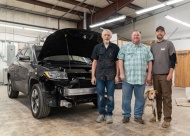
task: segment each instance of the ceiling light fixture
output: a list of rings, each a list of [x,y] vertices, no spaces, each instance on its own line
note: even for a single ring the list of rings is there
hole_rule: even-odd
[[[92,28],[106,24],[104,23],[106,22],[102,22],[94,24],[93,24],[88,27]]]
[[[167,16],[164,17],[166,18],[180,24],[185,25],[185,26],[190,27],[190,24],[187,23],[172,17],[167,15]]]
[[[46,30],[37,29],[31,28],[23,28],[26,30],[36,31],[41,32],[49,32]]]
[[[136,14],[140,14],[148,12],[156,9],[161,8],[165,6],[164,4],[160,4],[158,5],[144,9],[137,11],[136,10]]]
[[[42,28],[42,29],[38,29],[38,28],[29,28],[29,27],[27,27],[27,25],[23,25],[21,26],[21,25],[15,26],[15,24],[14,23],[5,24],[0,22],[0,28],[2,26],[2,27],[8,27],[8,28],[24,29],[24,30],[30,30],[30,31],[38,31],[38,32],[54,33],[54,31],[51,31],[51,29],[48,30],[48,29],[44,29]],[[26,27],[25,26],[26,26]],[[39,28],[40,28],[40,27]]]
[[[173,0],[165,2],[165,5],[170,5],[180,2],[184,1],[185,0]]]
[[[16,26],[3,24],[0,24],[0,26],[6,27],[19,29],[23,29],[23,27]]]
[[[118,21],[126,18],[126,15],[124,15],[111,19],[101,22],[94,24],[93,24],[88,27],[92,28],[106,24]]]
[[[144,13],[158,9],[164,7],[168,5],[170,5],[180,2],[185,1],[183,0],[172,0],[168,1],[158,5],[150,7],[140,10],[136,11],[136,14],[140,14]]]

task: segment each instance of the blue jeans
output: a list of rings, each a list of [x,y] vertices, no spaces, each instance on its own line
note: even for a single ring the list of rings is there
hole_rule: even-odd
[[[98,80],[97,78],[96,83],[96,84],[98,99],[98,108],[99,114],[106,115],[110,115],[114,114],[112,112],[114,109],[114,98],[115,84],[115,80]],[[105,87],[107,91],[107,99],[105,99]],[[105,109],[106,107],[105,107],[107,104],[107,110]]]
[[[123,81],[122,86],[122,109],[124,113],[123,112],[123,116],[130,117],[131,117],[131,102],[133,90],[134,90],[135,99],[134,114],[134,118],[142,117],[144,104],[145,100],[144,101],[144,96],[145,84],[141,85],[133,84],[135,85],[131,84],[130,84],[125,81]]]

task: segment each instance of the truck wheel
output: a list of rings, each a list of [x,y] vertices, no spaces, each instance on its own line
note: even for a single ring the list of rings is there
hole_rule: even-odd
[[[17,98],[19,94],[19,91],[17,91],[13,90],[12,85],[12,83],[11,78],[8,78],[8,84],[7,89],[8,97],[11,98]]]
[[[50,112],[50,107],[46,104],[42,94],[42,92],[40,88],[39,84],[34,84],[31,91],[30,97],[31,109],[33,117],[38,119],[43,118],[48,116]]]

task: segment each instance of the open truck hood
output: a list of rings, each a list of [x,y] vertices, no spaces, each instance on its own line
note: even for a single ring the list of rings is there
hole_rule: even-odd
[[[94,46],[99,43],[102,42],[101,34],[96,32],[80,29],[70,28],[65,29],[59,30],[48,36],[42,48],[38,57],[38,60],[42,60],[47,57],[61,55],[74,55],[79,56],[86,57],[90,58],[93,50]]]

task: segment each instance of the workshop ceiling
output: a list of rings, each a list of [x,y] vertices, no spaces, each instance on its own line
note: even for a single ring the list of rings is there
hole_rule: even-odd
[[[87,14],[87,19],[88,25],[100,22],[101,21],[119,16],[120,15],[125,15],[127,16],[125,20],[120,21],[105,25],[104,28],[108,28],[111,29],[123,26],[124,25],[149,17],[161,12],[165,12],[165,11],[185,3],[186,2],[188,2],[186,0],[180,3],[165,7],[145,14],[139,15],[136,14],[135,11],[148,7],[157,5],[163,2],[168,1],[166,0],[0,0],[0,8],[4,8],[6,9],[18,11],[49,17],[65,20],[73,22],[76,22],[79,28],[81,28],[83,23],[83,19],[84,13],[85,11]]]

